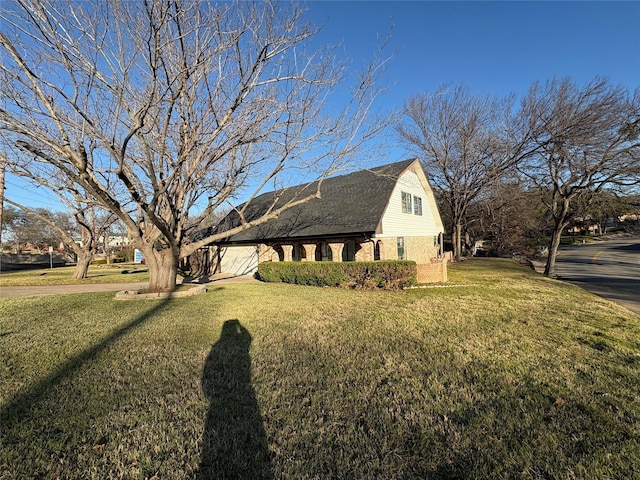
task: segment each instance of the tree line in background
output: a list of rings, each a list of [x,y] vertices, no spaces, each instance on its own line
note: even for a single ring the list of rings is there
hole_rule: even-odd
[[[420,158],[439,198],[443,215],[450,225],[456,259],[463,255],[464,233],[482,237],[491,235],[498,239],[498,248],[526,252],[527,245],[544,245],[543,238],[547,239],[548,252],[545,275],[554,275],[556,256],[563,232],[579,219],[606,222],[605,216],[635,212],[640,184],[640,90],[631,93],[623,87],[611,85],[605,78],[597,78],[582,87],[568,78],[535,82],[517,105],[513,96],[499,99],[474,96],[462,87],[451,89],[444,87],[436,93],[416,95],[405,104],[403,121],[395,127],[398,135]]]
[[[506,233],[525,239],[550,237],[546,275],[552,275],[560,235],[579,213],[611,195],[629,199],[639,182],[640,95],[598,78],[583,87],[566,78],[533,85],[518,103],[513,95],[506,98],[477,97],[461,87],[413,96],[404,106],[403,117],[375,111],[374,102],[383,90],[378,82],[388,63],[379,45],[371,60],[352,78],[333,47],[313,45],[318,29],[304,20],[303,11],[294,3],[205,2],[152,0],[148,2],[25,0],[4,2],[2,13],[0,81],[0,133],[8,170],[59,194],[82,229],[98,232],[87,212],[96,212],[123,225],[133,246],[143,251],[150,271],[150,290],[174,290],[179,261],[205,245],[278,216],[283,211],[322,195],[322,181],[314,191],[303,188],[286,204],[276,199],[263,216],[250,223],[245,221],[233,231],[196,237],[222,208],[235,208],[241,219],[258,193],[325,178],[374,153],[363,149],[387,127],[395,127],[401,141],[419,156],[441,203],[441,214],[450,223],[456,259],[461,257],[466,236],[481,231],[503,239],[507,249]],[[96,251],[87,246],[78,256],[89,259]]]
[[[18,254],[28,252],[46,253],[51,246],[55,252],[63,252],[72,254],[76,265],[73,278],[80,279],[87,277],[89,266],[96,255],[103,255],[109,261],[112,256],[133,261],[133,255],[128,247],[124,230],[112,215],[92,208],[72,213],[68,211],[54,211],[44,208],[26,208],[8,199],[4,199],[9,205],[2,210],[2,240],[3,250]]]

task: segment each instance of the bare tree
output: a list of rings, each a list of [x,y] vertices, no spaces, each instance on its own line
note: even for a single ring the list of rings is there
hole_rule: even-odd
[[[579,87],[568,78],[560,80],[553,80],[544,84],[534,83],[523,102],[520,114],[522,123],[528,125],[528,133],[531,137],[531,147],[535,152],[521,166],[521,171],[544,195],[545,205],[553,219],[553,229],[549,247],[549,254],[545,268],[545,275],[554,276],[555,262],[562,233],[571,220],[573,202],[580,198],[595,198],[593,194],[607,188],[615,186],[622,189],[637,185],[640,179],[640,90],[631,95],[625,88],[613,86],[605,79],[597,78],[583,87]]]
[[[444,204],[453,226],[454,257],[459,260],[462,254],[462,231],[469,207],[490,184],[498,180],[525,155],[523,139],[516,136],[515,124],[511,116],[512,98],[501,99],[483,98],[472,96],[467,89],[460,87],[450,90],[444,86],[434,94],[420,94],[411,98],[404,106],[404,122],[398,125],[396,130],[409,147],[416,152],[421,159],[431,182]]]
[[[192,218],[246,200],[245,207],[265,188],[278,189],[288,182],[323,178],[353,159],[359,146],[378,132],[385,124],[369,115],[376,93],[375,80],[385,63],[378,55],[360,76],[345,102],[344,92],[336,89],[345,82],[346,70],[332,55],[332,50],[308,51],[309,43],[318,30],[304,22],[299,6],[283,2],[221,2],[216,4],[194,0],[100,1],[15,0],[2,3],[0,42],[0,94],[6,99],[0,111],[0,133],[6,143],[10,169],[16,165],[41,177],[60,175],[73,181],[87,197],[115,215],[126,226],[131,243],[143,252],[150,270],[150,289],[158,292],[175,289],[178,261],[198,248],[219,239],[220,235],[190,241],[190,232],[201,227]],[[286,204],[276,204],[260,219],[240,225],[236,231],[267,221],[283,210],[322,194],[318,191],[306,191]],[[341,95],[340,109],[329,103],[337,93]]]
[[[476,201],[470,207],[470,216],[476,221],[467,227],[472,237],[478,240],[485,239],[491,239],[494,252],[499,255],[520,254],[530,258],[535,256],[547,224],[545,220],[546,212],[537,191],[529,191],[516,179],[505,179],[504,181],[496,182]]]
[[[593,192],[577,197],[572,207],[572,216],[571,223],[584,228],[594,224],[598,224],[598,233],[606,234],[610,225],[618,223],[618,218],[624,215],[629,207],[628,196],[619,194],[615,189],[602,188],[604,189]]]
[[[56,247],[62,242],[61,230],[68,234],[72,228],[68,216],[60,212],[54,212],[44,208],[28,209],[24,209],[7,199],[5,201],[10,205],[6,210],[5,226],[15,250],[19,252],[27,247],[41,251],[51,246]]]
[[[109,229],[116,221],[117,217],[112,213],[100,207],[75,180],[56,171],[48,171],[44,172],[38,168],[33,168],[33,162],[15,161],[12,165],[13,173],[26,179],[36,188],[41,187],[47,188],[57,196],[62,204],[68,208],[69,216],[75,220],[74,232],[71,232],[68,226],[47,215],[42,216],[40,210],[29,208],[7,198],[7,202],[36,217],[60,233],[62,242],[76,255],[76,266],[72,278],[77,279],[87,278],[90,264],[100,247],[100,239],[106,236]],[[42,173],[50,174],[43,177]]]
[[[76,255],[76,267],[71,278],[78,279],[87,278],[89,265],[100,247],[100,239],[104,237],[110,226],[115,220],[113,214],[96,211],[96,207],[87,207],[81,204],[75,206],[73,213],[59,212],[53,214],[45,209],[33,209],[19,204],[9,199],[4,200],[11,205],[26,213],[19,218],[24,220],[24,226],[14,222],[13,234],[18,241],[33,237],[40,244],[45,243],[52,246],[58,243],[62,243]],[[39,232],[35,236],[34,232]]]

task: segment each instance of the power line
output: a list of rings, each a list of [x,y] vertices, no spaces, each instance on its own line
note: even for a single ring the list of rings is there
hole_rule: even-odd
[[[35,206],[48,208],[53,207],[63,209],[68,209],[60,199],[60,198],[53,193],[43,189],[29,189],[12,181],[5,180],[6,185],[8,186],[5,190],[5,197],[11,199],[18,199],[23,201],[27,207]],[[28,193],[28,195],[24,195],[21,193]]]

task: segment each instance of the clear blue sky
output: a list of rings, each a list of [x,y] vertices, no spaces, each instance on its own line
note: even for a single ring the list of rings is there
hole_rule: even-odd
[[[324,26],[319,39],[328,42],[341,42],[345,52],[356,67],[372,55],[378,35],[384,38],[393,22],[389,53],[395,52],[387,77],[395,84],[383,101],[390,106],[399,106],[414,93],[434,90],[442,83],[464,84],[475,94],[503,95],[512,92],[522,96],[534,80],[546,81],[554,77],[570,76],[581,85],[599,74],[632,90],[640,84],[640,1],[606,2],[567,1],[561,2],[538,1],[534,2],[382,1],[310,1],[307,16],[315,23]]]
[[[382,108],[399,108],[413,93],[434,91],[442,83],[465,84],[474,94],[502,96],[512,92],[522,96],[533,81],[569,76],[580,84],[590,81],[597,75],[606,76],[615,84],[620,84],[632,90],[640,85],[640,1],[610,2],[546,2],[523,2],[331,1],[312,1],[307,4],[307,18],[324,27],[316,41],[340,45],[355,69],[372,57],[378,37],[384,38],[393,24],[388,52],[395,54],[385,79],[393,85],[381,101]],[[7,196],[21,203],[56,208],[56,196],[42,190],[23,190],[18,179],[10,178]],[[399,149],[394,149],[382,162],[401,160],[407,156]]]

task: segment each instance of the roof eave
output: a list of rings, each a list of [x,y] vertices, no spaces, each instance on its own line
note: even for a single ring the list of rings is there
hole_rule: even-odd
[[[370,238],[377,233],[374,231],[363,231],[361,232],[352,232],[336,233],[321,235],[293,237],[281,237],[258,239],[234,240],[223,240],[212,243],[215,245],[221,246],[244,245],[253,245],[270,243],[271,244],[279,244],[312,242],[317,241],[326,241],[331,239],[344,238],[359,238],[361,237]]]

